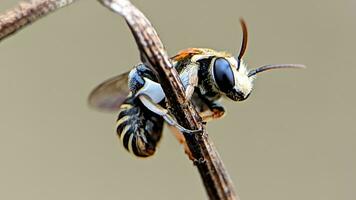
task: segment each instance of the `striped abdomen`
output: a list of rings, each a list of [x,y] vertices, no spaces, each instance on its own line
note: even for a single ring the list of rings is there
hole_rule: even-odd
[[[164,121],[162,117],[152,112],[142,105],[139,100],[129,95],[125,101],[121,106],[119,110],[117,122],[117,133],[125,148],[130,152],[137,156],[142,157],[147,157],[153,155],[155,151],[156,146],[160,139],[162,134],[163,124]]]

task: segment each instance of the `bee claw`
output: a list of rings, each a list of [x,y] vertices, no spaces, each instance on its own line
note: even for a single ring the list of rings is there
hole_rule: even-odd
[[[184,127],[184,130],[179,130],[183,133],[192,134],[199,134],[203,133],[203,129],[193,130],[185,129]]]
[[[203,129],[193,130],[187,129],[177,123],[174,125],[177,129],[178,128],[179,131],[183,133],[192,134],[198,134],[203,132]]]

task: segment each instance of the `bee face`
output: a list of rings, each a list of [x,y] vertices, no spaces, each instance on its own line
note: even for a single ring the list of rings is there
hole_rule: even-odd
[[[216,85],[219,90],[229,98],[235,101],[243,101],[249,96],[252,89],[252,79],[248,77],[248,72],[243,62],[237,62],[236,58],[230,57],[219,57],[212,60],[211,64],[211,68],[212,76]]]

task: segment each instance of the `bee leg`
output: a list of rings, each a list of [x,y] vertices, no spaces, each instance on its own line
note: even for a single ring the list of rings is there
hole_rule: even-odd
[[[194,92],[195,86],[191,85],[188,85],[185,91],[186,100],[189,101],[191,98]]]
[[[198,70],[191,70],[190,75],[191,79],[190,77],[189,83],[186,88],[185,92],[186,98],[189,101],[190,100],[194,92],[195,88],[198,84]]]
[[[210,110],[210,112],[208,113],[201,113],[201,117],[203,118],[203,121],[209,121],[214,119],[218,119],[224,116],[225,114],[225,109],[222,104],[221,104],[217,101],[207,101],[207,104]]]
[[[185,88],[185,93],[186,99],[188,102],[191,98],[194,92],[195,88],[198,84],[198,75],[199,65],[195,63],[190,63],[186,68],[181,74],[180,77],[182,81]]]
[[[191,130],[187,129],[182,126],[175,120],[174,116],[169,113],[169,111],[153,101],[151,98],[146,95],[142,94],[141,93],[138,97],[140,100],[145,106],[147,108],[151,111],[163,117],[168,124],[172,126],[175,126],[179,131],[190,134],[197,133],[201,132],[201,130]]]

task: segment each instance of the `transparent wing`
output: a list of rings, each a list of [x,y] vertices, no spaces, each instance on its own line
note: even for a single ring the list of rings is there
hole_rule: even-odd
[[[130,91],[128,87],[128,76],[129,72],[127,72],[111,78],[105,81],[96,87],[90,94],[88,100],[90,106],[96,109],[103,111],[117,111],[122,103],[124,102],[128,95]]]

